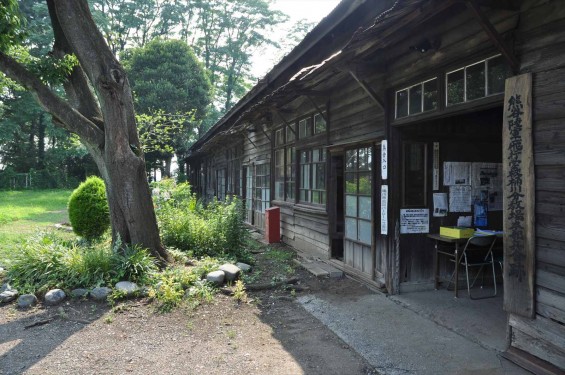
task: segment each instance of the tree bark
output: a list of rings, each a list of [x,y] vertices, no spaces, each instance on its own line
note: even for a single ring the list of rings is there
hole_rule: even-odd
[[[161,243],[155,213],[145,170],[145,162],[138,136],[130,87],[125,73],[94,23],[86,0],[47,0],[55,38],[54,53],[56,57],[73,52],[80,62],[64,85],[69,102],[63,100],[20,64],[0,51],[0,70],[33,93],[40,104],[54,117],[55,123],[78,135],[91,154],[105,182],[110,212],[113,242],[119,237],[124,244],[138,245],[149,250],[162,263],[168,262],[168,255]],[[90,91],[88,81],[95,92]]]

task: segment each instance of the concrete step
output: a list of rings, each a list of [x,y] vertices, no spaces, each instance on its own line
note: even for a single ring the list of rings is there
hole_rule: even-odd
[[[315,276],[319,278],[323,278],[327,277],[332,278],[340,278],[344,276],[343,272],[340,270],[322,261],[314,260],[301,259],[297,259],[296,263],[301,266],[307,270]]]

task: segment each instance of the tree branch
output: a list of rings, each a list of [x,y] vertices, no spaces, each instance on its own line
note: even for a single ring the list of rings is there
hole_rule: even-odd
[[[81,114],[52,91],[35,76],[31,73],[22,65],[4,53],[0,51],[0,69],[6,76],[20,84],[34,95],[37,99],[39,103],[45,110],[53,115],[64,128],[77,135],[84,140],[90,143],[102,146],[104,145],[104,134],[96,125]]]
[[[74,67],[69,77],[64,83],[64,87],[69,103],[79,111],[83,115],[102,129],[104,128],[101,111],[97,103],[97,100],[88,83],[88,80],[81,66],[79,65]],[[54,6],[54,0],[47,0],[48,8],[55,39],[55,42],[53,47],[54,55],[59,58],[63,58],[67,54],[73,53],[59,23]]]

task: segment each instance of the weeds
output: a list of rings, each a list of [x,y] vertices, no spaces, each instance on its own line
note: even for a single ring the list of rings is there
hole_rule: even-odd
[[[237,280],[235,283],[233,298],[239,303],[248,301],[247,300],[247,294],[245,288],[245,286],[242,280]]]
[[[200,257],[206,256],[226,258],[239,261],[250,262],[252,258],[246,248],[247,231],[243,224],[243,210],[241,201],[236,198],[230,198],[223,202],[215,200],[205,205],[197,199],[195,195],[191,193],[188,183],[175,184],[172,180],[165,180],[154,185],[154,198],[157,216],[163,241],[166,246],[192,252],[193,256]]]
[[[12,252],[6,261],[8,270],[7,277],[12,285],[22,293],[43,293],[53,288],[69,289],[80,288],[91,288],[97,286],[113,286],[117,281],[128,280],[140,283],[145,283],[156,269],[153,258],[145,250],[134,247],[121,247],[125,250],[118,252],[113,250],[108,243],[101,242],[88,246],[60,238],[57,234],[51,234],[39,233]]]

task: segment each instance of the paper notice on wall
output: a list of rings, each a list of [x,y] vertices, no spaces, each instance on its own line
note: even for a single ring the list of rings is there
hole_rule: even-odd
[[[449,212],[471,212],[472,197],[471,192],[471,185],[467,185],[463,186],[449,186]]]
[[[498,211],[502,210],[502,163],[473,163],[471,169],[472,199],[487,202],[489,211]]]
[[[439,142],[434,142],[433,145],[433,175],[432,177],[433,191],[435,191],[439,190],[439,169],[440,165],[439,156]]]
[[[444,178],[444,186],[463,185],[470,185],[470,175],[471,163],[467,162],[444,162],[443,174]]]
[[[436,217],[443,217],[447,216],[448,210],[448,202],[447,193],[434,193],[433,196],[433,205],[434,203],[433,216]]]
[[[400,233],[402,234],[425,233],[429,233],[429,209],[401,209],[400,228]]]
[[[383,235],[387,235],[388,233],[388,185],[382,185],[381,188],[381,234]]]

